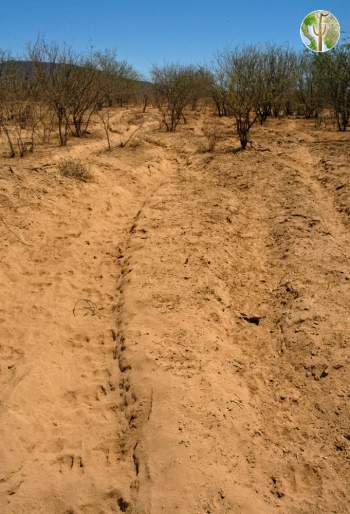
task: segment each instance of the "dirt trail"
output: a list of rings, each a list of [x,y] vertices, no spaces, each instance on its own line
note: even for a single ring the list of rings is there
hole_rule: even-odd
[[[349,512],[349,457],[350,453],[349,372],[350,237],[344,190],[329,187],[343,178],[332,173],[341,152],[325,156],[314,152],[322,133],[311,132],[298,121],[272,122],[255,132],[256,148],[233,156],[222,143],[215,154],[202,153],[201,120],[196,120],[173,136],[157,132],[151,113],[140,135],[141,144],[109,157],[98,153],[98,142],[89,157],[97,175],[96,183],[76,190],[76,185],[62,182],[47,185],[44,174],[28,186],[27,197],[44,181],[48,192],[41,195],[36,209],[6,211],[8,221],[33,245],[27,248],[3,227],[2,238],[11,242],[2,252],[3,285],[7,294],[0,311],[1,359],[1,512],[14,514],[35,512],[75,514],[122,512],[142,514],[256,513],[324,514]],[[18,213],[31,219],[31,226],[18,225]],[[319,169],[322,159],[327,163],[327,182]],[[3,188],[6,198],[15,198],[13,191]],[[334,150],[330,135],[327,145]]]

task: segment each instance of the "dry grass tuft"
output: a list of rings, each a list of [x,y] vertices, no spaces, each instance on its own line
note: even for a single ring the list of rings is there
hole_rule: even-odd
[[[88,167],[79,159],[70,158],[61,161],[58,165],[58,169],[61,175],[65,177],[72,178],[85,182],[92,180],[92,175]]]

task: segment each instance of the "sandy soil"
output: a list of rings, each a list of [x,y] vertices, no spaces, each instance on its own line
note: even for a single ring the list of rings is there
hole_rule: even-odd
[[[230,151],[236,144],[229,121],[215,119],[221,130],[216,152],[205,152],[204,115],[193,114],[174,136],[160,132],[155,111],[142,115],[132,109],[116,112],[114,142],[142,126],[128,147],[105,152],[101,133],[88,140],[72,141],[67,149],[47,148],[21,161],[2,158],[0,172],[0,513],[5,514],[108,514],[114,512],[148,514],[239,514],[342,514],[350,512],[350,354],[350,232],[349,135],[317,129],[304,120],[272,120],[254,130],[254,148],[235,154]],[[95,179],[84,184],[58,175],[56,162],[67,155],[80,157],[90,164]]]

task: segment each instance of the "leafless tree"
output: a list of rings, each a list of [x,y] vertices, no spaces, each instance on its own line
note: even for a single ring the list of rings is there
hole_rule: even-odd
[[[317,76],[314,62],[314,58],[312,54],[305,51],[298,58],[298,69],[296,93],[299,106],[299,112],[303,114],[306,119],[318,116],[321,106],[321,99],[319,94],[319,90],[317,82]]]
[[[207,67],[201,66],[193,67],[192,72],[192,87],[191,98],[190,102],[192,111],[195,111],[198,107],[200,102],[208,99],[211,95],[212,75]]]
[[[225,116],[229,116],[231,114],[230,110],[229,99],[229,85],[227,81],[228,77],[226,71],[222,65],[222,60],[219,55],[217,64],[214,69],[214,70],[211,74],[211,79],[209,85],[209,93],[214,103],[219,117]]]
[[[9,111],[9,105],[12,99],[11,87],[14,79],[14,70],[13,68],[10,54],[4,50],[0,50],[0,132],[4,134],[9,150],[9,156],[12,157],[16,156],[15,147],[9,125],[11,114]]]
[[[316,80],[319,94],[323,100],[323,102],[333,110],[339,131],[346,131],[350,120],[350,50],[349,45],[343,45],[325,54],[318,55],[314,57],[314,65],[316,72]]]
[[[55,113],[57,121],[60,146],[66,145],[70,131],[79,138],[87,132],[92,114],[96,111],[100,94],[99,85],[99,73],[94,64],[91,56],[77,56],[71,48],[54,44],[50,44],[43,40],[39,40],[29,47],[28,55],[34,71],[34,80],[38,88],[38,97],[48,105]]]
[[[93,56],[94,67],[100,72],[99,77],[100,106],[110,107],[117,105],[121,107],[127,104],[133,96],[136,96],[138,89],[138,84],[139,76],[132,66],[125,61],[118,60],[116,50],[107,50],[103,52],[97,50]]]
[[[68,111],[72,121],[75,136],[80,137],[86,134],[91,120],[92,115],[96,112],[99,103],[100,93],[100,75],[93,63],[91,57],[79,57],[72,69],[70,98],[68,104]]]
[[[71,49],[66,47],[61,48],[56,44],[49,44],[42,40],[37,40],[34,44],[29,46],[28,52],[28,56],[34,67],[34,79],[39,89],[38,94],[53,110],[56,116],[58,127],[59,141],[61,146],[66,145],[68,138],[68,133],[70,117],[70,107],[74,78],[74,68],[76,64],[76,60]]]
[[[249,133],[251,128],[257,120],[257,115],[256,108],[259,102],[261,91],[260,75],[259,73],[261,60],[258,50],[254,47],[246,47],[246,48],[229,51],[224,52],[218,56],[217,66],[223,77],[223,84],[227,87],[230,110],[235,118],[237,132],[241,145],[241,149],[246,149],[249,139]]]
[[[263,124],[266,120],[268,116],[273,115],[276,117],[282,114],[291,114],[296,86],[297,76],[297,57],[294,51],[280,47],[269,45],[260,49],[260,65],[258,70],[260,85],[259,100],[257,106],[257,112],[260,123]]]
[[[161,67],[154,67],[151,72],[156,104],[162,116],[162,122],[168,132],[175,132],[178,125],[181,119],[185,120],[184,113],[185,109],[190,103],[192,98],[194,82],[193,81],[194,76],[193,67],[172,64]]]

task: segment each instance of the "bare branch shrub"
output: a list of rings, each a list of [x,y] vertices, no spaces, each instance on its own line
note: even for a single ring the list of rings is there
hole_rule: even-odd
[[[296,86],[297,76],[297,58],[294,51],[280,47],[270,45],[263,49],[260,54],[260,67],[259,71],[260,85],[260,96],[257,108],[258,116],[262,124],[270,114],[277,117],[283,114],[291,114],[291,105]]]
[[[229,97],[229,85],[227,82],[227,75],[225,71],[221,65],[221,60],[219,56],[218,63],[215,69],[212,73],[209,85],[209,92],[212,99],[216,107],[218,116],[220,117],[227,116],[231,115]]]
[[[218,58],[218,67],[223,78],[224,83],[228,89],[228,94],[230,109],[235,119],[237,133],[239,138],[242,150],[246,149],[249,139],[249,133],[251,128],[257,119],[256,107],[259,102],[261,91],[260,76],[259,72],[260,68],[260,55],[258,51],[255,47],[247,47],[242,49],[238,49],[222,53]]]
[[[127,105],[133,97],[136,97],[138,90],[138,84],[139,76],[132,66],[125,61],[119,61],[115,50],[107,50],[103,52],[99,51],[94,53],[92,59],[95,67],[100,72],[98,77],[100,96],[99,103],[99,108],[106,107],[111,107],[115,105],[122,107]]]
[[[35,81],[38,86],[38,94],[43,101],[49,105],[55,113],[58,125],[59,141],[61,146],[67,145],[69,130],[70,104],[73,87],[74,66],[76,65],[76,60],[71,49],[67,47],[60,48],[57,44],[49,44],[44,41],[39,39],[35,44],[30,46],[28,50],[28,56],[34,67]]]
[[[296,92],[298,101],[300,107],[299,111],[303,114],[306,119],[317,117],[321,107],[321,99],[319,93],[317,81],[317,75],[313,55],[305,51],[298,58],[298,65],[297,88]]]
[[[46,103],[55,114],[57,122],[60,146],[66,145],[70,132],[79,138],[87,134],[93,114],[105,105],[111,106],[118,101],[122,103],[127,95],[131,94],[133,83],[137,76],[126,62],[118,62],[112,52],[101,53],[97,52],[80,56],[74,53],[71,48],[47,43],[43,40],[38,40],[35,44],[29,47],[29,58],[33,64],[35,75],[35,81],[39,86],[39,98]]]
[[[152,70],[152,80],[154,88],[155,100],[162,117],[162,123],[168,132],[175,132],[178,125],[182,118],[185,122],[184,111],[189,104],[192,98],[194,70],[193,67],[172,64],[162,67],[154,67]]]
[[[203,66],[193,67],[192,72],[192,86],[191,97],[190,102],[192,111],[195,111],[199,106],[200,102],[210,98],[211,94],[210,90],[212,82],[212,75],[208,69]]]
[[[346,131],[350,120],[350,49],[347,45],[343,45],[329,52],[314,57],[314,65],[316,72],[318,91],[325,105],[330,107],[333,111],[337,122],[338,130],[342,131]]]

